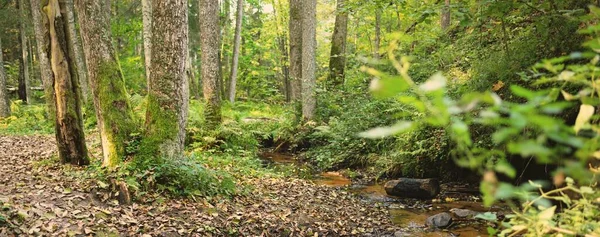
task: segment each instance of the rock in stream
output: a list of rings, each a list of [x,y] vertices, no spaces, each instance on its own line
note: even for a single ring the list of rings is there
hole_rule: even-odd
[[[433,198],[439,194],[440,190],[440,185],[438,179],[421,179],[403,178],[399,178],[401,179],[388,181],[385,185],[385,190],[388,195],[412,198],[429,199]]]

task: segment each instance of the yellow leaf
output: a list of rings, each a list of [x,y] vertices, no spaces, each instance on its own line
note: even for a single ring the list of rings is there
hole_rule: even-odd
[[[574,129],[576,133],[580,131],[583,126],[590,120],[594,113],[595,109],[594,107],[590,105],[582,104],[574,126]]]
[[[577,97],[563,90],[561,90],[561,92],[563,96],[566,99],[564,100],[571,101],[577,99]]]
[[[545,221],[551,220],[554,215],[556,208],[556,206],[552,206],[552,207],[546,209],[539,213],[538,216],[539,219]]]

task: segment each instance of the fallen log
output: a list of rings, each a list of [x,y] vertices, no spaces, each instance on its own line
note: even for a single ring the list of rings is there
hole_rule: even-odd
[[[440,187],[438,179],[419,179],[405,178],[401,178],[397,180],[392,180],[387,182],[384,187],[387,194],[393,196],[413,198],[426,199],[430,199],[435,197],[440,191]]]

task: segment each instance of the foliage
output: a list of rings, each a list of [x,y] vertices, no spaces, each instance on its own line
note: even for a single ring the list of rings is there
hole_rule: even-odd
[[[48,120],[46,109],[45,105],[23,105],[23,102],[19,100],[11,101],[11,116],[6,118],[0,118],[0,134],[50,134],[54,132],[53,123]]]

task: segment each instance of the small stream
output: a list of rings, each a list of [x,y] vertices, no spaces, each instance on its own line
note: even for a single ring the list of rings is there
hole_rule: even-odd
[[[485,208],[472,194],[456,193],[443,195],[443,200],[423,200],[400,198],[387,195],[382,183],[373,183],[365,185],[358,184],[354,184],[352,180],[337,172],[324,172],[319,174],[314,175],[313,179],[316,184],[330,187],[343,188],[360,196],[364,202],[377,203],[387,206],[389,209],[390,217],[393,223],[402,229],[396,236],[414,236],[421,237],[454,236],[469,237],[484,236],[488,236],[487,231],[488,225],[484,222],[471,219],[455,219],[452,225],[446,230],[429,230],[425,225],[425,220],[430,216],[444,212],[449,212],[452,208],[461,209],[466,209],[478,212],[503,212],[502,208]],[[271,165],[284,165],[303,166],[304,164],[297,162],[293,156],[276,153],[266,152],[261,154],[261,158]],[[469,198],[476,200],[469,200]]]

